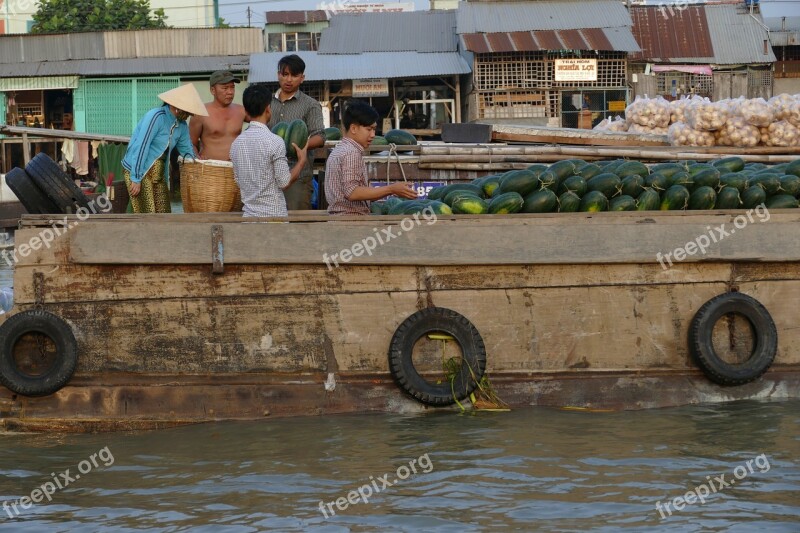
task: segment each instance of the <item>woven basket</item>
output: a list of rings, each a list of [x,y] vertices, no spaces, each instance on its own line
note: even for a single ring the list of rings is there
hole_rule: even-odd
[[[186,160],[180,162],[181,172],[181,193],[184,212],[221,212],[242,211],[241,197],[239,188],[234,179],[233,165],[229,162],[214,160]]]

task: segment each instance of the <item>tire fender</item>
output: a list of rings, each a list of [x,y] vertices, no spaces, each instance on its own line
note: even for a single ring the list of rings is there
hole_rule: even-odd
[[[425,404],[437,406],[449,405],[465,398],[475,390],[485,371],[486,363],[486,353],[483,339],[473,324],[461,314],[446,308],[433,307],[418,311],[402,322],[393,335],[389,351],[389,367],[394,380],[407,394]],[[442,332],[451,335],[461,347],[462,355],[461,365],[452,382],[445,380],[439,383],[432,383],[424,379],[414,366],[412,358],[413,347],[418,340],[425,335],[433,332]]]
[[[31,310],[21,312],[10,317],[0,326],[0,383],[13,392],[26,396],[44,396],[52,394],[64,387],[73,375],[77,365],[77,343],[71,328],[65,321],[56,315],[42,310]],[[53,365],[41,375],[30,375],[19,369],[14,356],[14,348],[20,338],[28,333],[40,333],[50,338],[56,346],[56,356]]]
[[[712,298],[700,308],[690,323],[689,332],[689,348],[693,359],[711,381],[721,385],[740,385],[756,380],[766,372],[772,364],[777,352],[777,331],[774,321],[765,307],[753,297],[737,292],[730,292]],[[725,315],[730,313],[737,314],[747,319],[753,328],[755,338],[754,348],[748,360],[740,364],[731,364],[721,359],[714,349],[712,335],[715,324]]]

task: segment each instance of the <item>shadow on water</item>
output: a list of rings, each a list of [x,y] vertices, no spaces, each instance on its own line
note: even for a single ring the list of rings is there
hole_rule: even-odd
[[[38,504],[13,519],[26,530],[63,531],[84,527],[118,530],[152,528],[169,531],[192,529],[222,531],[292,530],[347,531],[470,531],[511,527],[526,530],[557,531],[680,530],[796,531],[800,522],[799,403],[740,402],[727,405],[616,413],[588,413],[539,408],[497,414],[458,415],[447,411],[411,416],[387,415],[335,416],[193,426],[158,432],[87,435],[1,435],[0,500],[17,500],[68,467],[75,474],[79,463],[106,446],[114,458],[113,466],[96,468],[53,496],[53,502]],[[769,468],[756,468],[738,483],[711,495],[703,505],[696,503],[660,518],[655,502],[668,502],[721,474],[732,480],[734,469],[763,453]],[[366,504],[356,491],[360,488],[371,493]]]

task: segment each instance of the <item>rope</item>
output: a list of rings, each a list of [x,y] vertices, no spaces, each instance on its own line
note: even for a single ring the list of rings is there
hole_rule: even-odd
[[[396,144],[392,143],[389,146],[389,153],[387,157],[387,166],[386,177],[387,185],[390,181],[390,172],[391,160],[393,154],[396,159],[402,175],[404,182],[408,182],[403,166],[398,153]]]

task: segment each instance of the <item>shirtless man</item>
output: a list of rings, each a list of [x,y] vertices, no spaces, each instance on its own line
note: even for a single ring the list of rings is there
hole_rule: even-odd
[[[209,117],[193,116],[190,122],[190,135],[191,141],[200,157],[206,159],[229,161],[231,145],[241,132],[245,118],[245,111],[243,106],[233,103],[235,92],[235,84],[242,81],[228,71],[217,71],[212,74],[210,80],[210,91],[215,100],[205,104]]]

